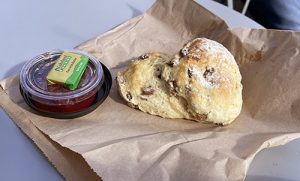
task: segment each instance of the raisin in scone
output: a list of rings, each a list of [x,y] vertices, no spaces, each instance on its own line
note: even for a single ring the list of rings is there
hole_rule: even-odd
[[[131,62],[127,69],[123,72],[118,72],[116,80],[120,95],[126,100],[129,106],[133,108],[137,108],[145,112],[167,118],[187,118],[189,114],[186,111],[184,105],[181,104],[180,99],[170,95],[168,90],[166,82],[162,80],[162,72],[167,62],[171,61],[171,56],[163,53],[149,53],[139,57]]]
[[[214,41],[204,38],[197,38],[186,44],[166,66],[162,75],[162,78],[168,83],[170,94],[179,98],[185,99],[187,104],[186,109],[192,119],[199,121],[206,121],[224,125],[231,123],[240,113],[242,105],[242,91],[241,76],[239,69],[235,60],[231,53],[222,45]]]

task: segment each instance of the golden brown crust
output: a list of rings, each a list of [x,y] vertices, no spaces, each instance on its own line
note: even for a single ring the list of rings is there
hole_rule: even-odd
[[[165,65],[172,57],[163,53],[156,53],[149,53],[138,58],[132,61],[126,70],[122,72],[118,72],[116,80],[117,81],[118,89],[120,94],[130,107],[137,108],[145,112],[163,117],[170,118],[184,118],[188,117],[188,113],[187,113],[178,99],[170,97],[166,88],[166,82],[161,79],[161,75]]]
[[[227,49],[217,42],[203,38],[198,38],[186,44],[172,59],[169,55],[161,53],[150,53],[142,56],[132,62],[124,72],[119,72],[117,76],[117,83],[120,94],[128,103],[132,107],[137,108],[145,112],[169,118],[181,118],[192,119],[198,121],[207,121],[223,125],[229,124],[238,116],[241,110],[242,102],[242,93],[241,76],[237,65],[233,57]]]
[[[168,82],[176,82],[177,88],[177,95],[186,99],[188,103],[188,111],[195,120],[203,120],[203,116],[198,115],[206,115],[206,121],[217,123],[228,124],[234,120],[240,114],[242,103],[242,93],[241,76],[237,65],[234,58],[228,50],[220,44],[214,41],[203,38],[197,38],[185,45],[175,57],[172,61],[178,63],[173,63],[172,67],[167,67],[163,74],[163,78]]]

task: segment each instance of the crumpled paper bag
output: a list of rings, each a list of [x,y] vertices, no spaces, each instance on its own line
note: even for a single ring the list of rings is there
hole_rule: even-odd
[[[174,54],[182,47],[185,42],[197,37],[205,37],[218,41],[228,48],[235,57],[242,75],[243,93],[243,106],[242,111],[238,118],[230,125],[223,127],[180,119],[166,119],[150,115],[128,107],[118,94],[115,82],[106,101],[93,112],[85,116],[71,120],[56,119],[43,117],[36,114],[26,105],[19,93],[17,76],[1,81],[1,105],[16,123],[34,140],[40,136],[48,138],[40,141],[59,145],[59,150],[73,152],[75,160],[84,165],[87,163],[97,175],[105,181],[121,180],[125,181],[142,180],[243,180],[253,158],[261,149],[284,144],[300,136],[300,56],[299,52],[300,42],[300,33],[291,31],[284,31],[248,29],[229,29],[224,21],[192,1],[159,0],[144,14],[134,18],[106,33],[84,43],[77,48],[95,56],[109,68],[113,76],[119,71],[124,69],[131,59],[147,52],[159,51]],[[78,171],[73,171],[74,165],[62,163],[56,160],[61,157],[65,159],[65,155],[53,154],[49,158],[63,175],[68,179],[75,180]],[[88,176],[98,179],[86,167],[82,166]],[[24,129],[27,125],[39,132],[39,136],[32,134],[32,130]],[[46,155],[50,155],[48,150],[40,148]]]

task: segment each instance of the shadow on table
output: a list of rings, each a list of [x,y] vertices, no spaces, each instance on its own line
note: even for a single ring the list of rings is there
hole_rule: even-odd
[[[11,68],[4,74],[2,79],[4,79],[10,76],[12,76],[20,73],[21,70],[23,66],[26,62],[26,61],[19,63],[14,66]]]
[[[138,9],[137,9],[131,5],[129,4],[126,5],[130,8],[130,9],[132,12],[132,18],[137,16],[143,13],[143,12]]]

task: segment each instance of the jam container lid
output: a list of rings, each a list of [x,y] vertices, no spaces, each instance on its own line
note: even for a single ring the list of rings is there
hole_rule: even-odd
[[[56,100],[77,98],[81,97],[96,88],[103,79],[103,70],[101,65],[99,61],[95,58],[80,51],[76,50],[55,50],[53,51],[49,51],[35,57],[26,63],[23,67],[20,74],[20,85],[22,86],[23,90],[36,97],[37,98],[48,100],[52,102],[51,100]],[[56,60],[64,51],[84,55],[89,58],[89,63],[84,74],[80,83],[79,84],[79,88],[73,91],[69,91],[67,88],[60,92],[49,92],[47,82],[45,78],[53,66]]]
[[[35,57],[25,64],[22,69],[20,75],[20,90],[25,101],[30,107],[46,116],[61,118],[71,118],[80,116],[85,114],[96,108],[108,95],[111,85],[111,76],[109,70],[94,57],[77,50],[55,50],[53,51],[49,51]],[[72,91],[60,85],[55,85],[48,86],[46,78],[47,75],[54,65],[58,57],[64,52],[69,52],[83,55],[89,58],[89,61],[86,69],[81,79],[77,89]],[[55,108],[54,110],[47,108]]]

